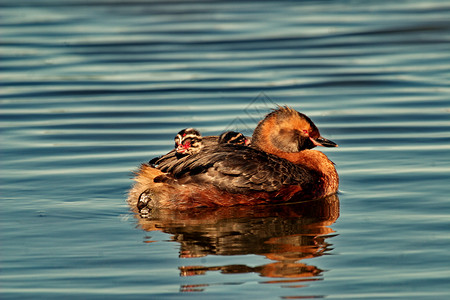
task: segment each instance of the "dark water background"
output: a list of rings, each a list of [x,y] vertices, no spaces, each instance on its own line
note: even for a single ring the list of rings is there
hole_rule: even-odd
[[[43,1],[0,1],[0,104],[1,150],[0,286],[2,299],[297,299],[323,297],[330,299],[446,299],[450,298],[450,3],[446,1],[136,1]],[[171,150],[175,133],[185,127],[197,127],[205,136],[236,128],[250,134],[257,121],[276,104],[291,106],[311,117],[324,135],[341,145],[336,149],[323,149],[336,165],[341,179],[339,198],[274,208],[234,209],[176,214],[161,212],[149,220],[138,220],[126,205],[126,193],[131,184],[131,173],[140,163]]]

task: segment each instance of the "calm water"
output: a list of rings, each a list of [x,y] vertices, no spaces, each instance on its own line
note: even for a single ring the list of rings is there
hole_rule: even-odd
[[[450,3],[446,1],[259,1],[174,2],[64,1],[0,1],[0,104],[1,150],[0,286],[2,299],[239,299],[296,299],[325,297],[329,299],[450,299]],[[249,135],[256,122],[276,104],[289,105],[313,118],[324,136],[340,144],[338,149],[323,149],[336,164],[341,180],[339,197],[285,206],[188,211],[183,213],[159,211],[148,219],[138,219],[126,205],[126,194],[131,184],[132,171],[142,162],[171,150],[175,133],[185,127],[197,127],[205,136],[236,128]]]

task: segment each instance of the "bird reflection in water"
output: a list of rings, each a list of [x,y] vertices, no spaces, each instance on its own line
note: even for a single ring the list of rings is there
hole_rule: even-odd
[[[172,235],[172,239],[180,244],[179,256],[183,258],[193,258],[214,255],[224,256],[253,254],[264,256],[274,262],[254,267],[241,264],[232,264],[220,266],[212,266],[192,265],[179,267],[181,276],[203,275],[210,271],[219,271],[226,274],[256,273],[264,277],[281,279],[266,281],[266,283],[278,283],[282,282],[302,286],[302,282],[317,280],[321,280],[322,270],[312,265],[300,262],[301,260],[321,256],[330,252],[332,245],[327,240],[336,234],[329,226],[333,224],[339,216],[339,200],[337,194],[322,199],[281,205],[221,207],[213,208],[200,208],[181,211],[174,210],[156,209],[152,210],[149,215],[138,217],[140,227],[147,231],[161,231]],[[196,291],[204,289],[204,285],[195,286],[186,285],[182,287],[181,291]]]

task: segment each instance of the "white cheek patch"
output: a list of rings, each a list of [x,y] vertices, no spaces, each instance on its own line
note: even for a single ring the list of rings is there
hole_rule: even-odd
[[[182,138],[183,137],[179,134],[178,133],[174,140],[176,145],[180,145]]]

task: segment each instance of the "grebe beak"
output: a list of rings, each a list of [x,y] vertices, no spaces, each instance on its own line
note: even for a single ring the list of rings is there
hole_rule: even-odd
[[[327,139],[320,136],[316,139],[310,138],[314,145],[318,146],[329,147],[338,147],[338,145],[330,140]]]

